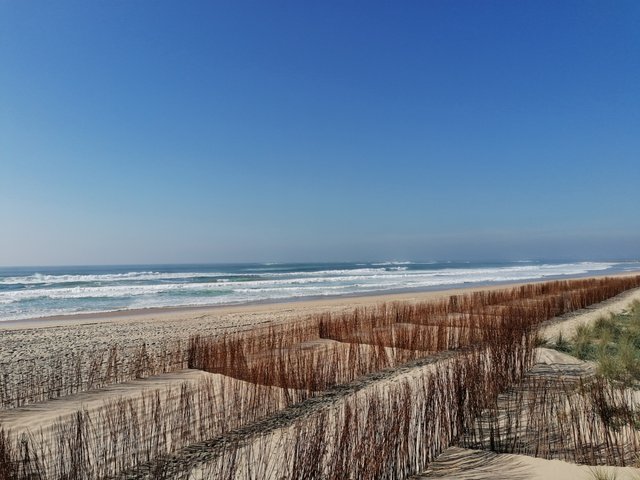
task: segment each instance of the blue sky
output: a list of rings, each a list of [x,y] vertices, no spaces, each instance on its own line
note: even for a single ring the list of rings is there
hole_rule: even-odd
[[[387,2],[34,1],[0,0],[0,265],[409,259],[640,258],[640,1],[425,1]]]

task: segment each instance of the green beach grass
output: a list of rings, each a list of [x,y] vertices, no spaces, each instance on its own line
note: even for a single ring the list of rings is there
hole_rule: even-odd
[[[612,381],[620,382],[627,386],[640,388],[640,302],[635,301],[627,312],[598,318],[593,325],[580,325],[571,339],[560,334],[552,347],[556,349],[570,354],[582,360],[596,361],[598,369],[598,374]]]

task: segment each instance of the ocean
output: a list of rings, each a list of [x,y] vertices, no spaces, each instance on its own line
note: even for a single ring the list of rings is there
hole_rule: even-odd
[[[280,301],[333,296],[385,293],[415,290],[433,290],[463,286],[562,278],[640,270],[640,262],[559,262],[525,261],[500,263],[412,262],[388,261],[384,262],[334,263],[278,263],[179,265],[144,265],[0,268],[0,321],[6,321],[78,313],[88,313],[157,307],[198,306]]]

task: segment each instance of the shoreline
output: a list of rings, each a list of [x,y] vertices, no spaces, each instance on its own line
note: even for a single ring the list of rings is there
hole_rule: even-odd
[[[425,301],[468,292],[494,290],[517,287],[523,285],[565,280],[631,276],[640,275],[639,271],[581,275],[568,275],[549,277],[527,281],[481,282],[468,285],[448,285],[440,287],[401,289],[391,291],[295,298],[212,305],[152,307],[101,312],[74,313],[14,320],[0,320],[0,330],[9,330],[106,323],[141,321],[168,321],[200,319],[216,315],[273,313],[279,311],[288,313],[287,318],[294,310],[302,316],[327,309],[343,309],[386,302],[403,301]]]

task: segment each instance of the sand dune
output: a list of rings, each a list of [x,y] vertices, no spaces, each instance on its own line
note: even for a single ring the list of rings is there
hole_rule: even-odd
[[[473,450],[456,447],[450,447],[431,465],[430,469],[422,474],[411,477],[412,480],[432,479],[447,480],[494,480],[499,479],[522,480],[594,480],[595,474],[599,472],[617,480],[636,480],[640,474],[640,469],[628,467],[618,467],[606,466],[594,467],[575,464],[558,460],[549,460],[522,455],[510,454],[499,454],[484,450]]]

